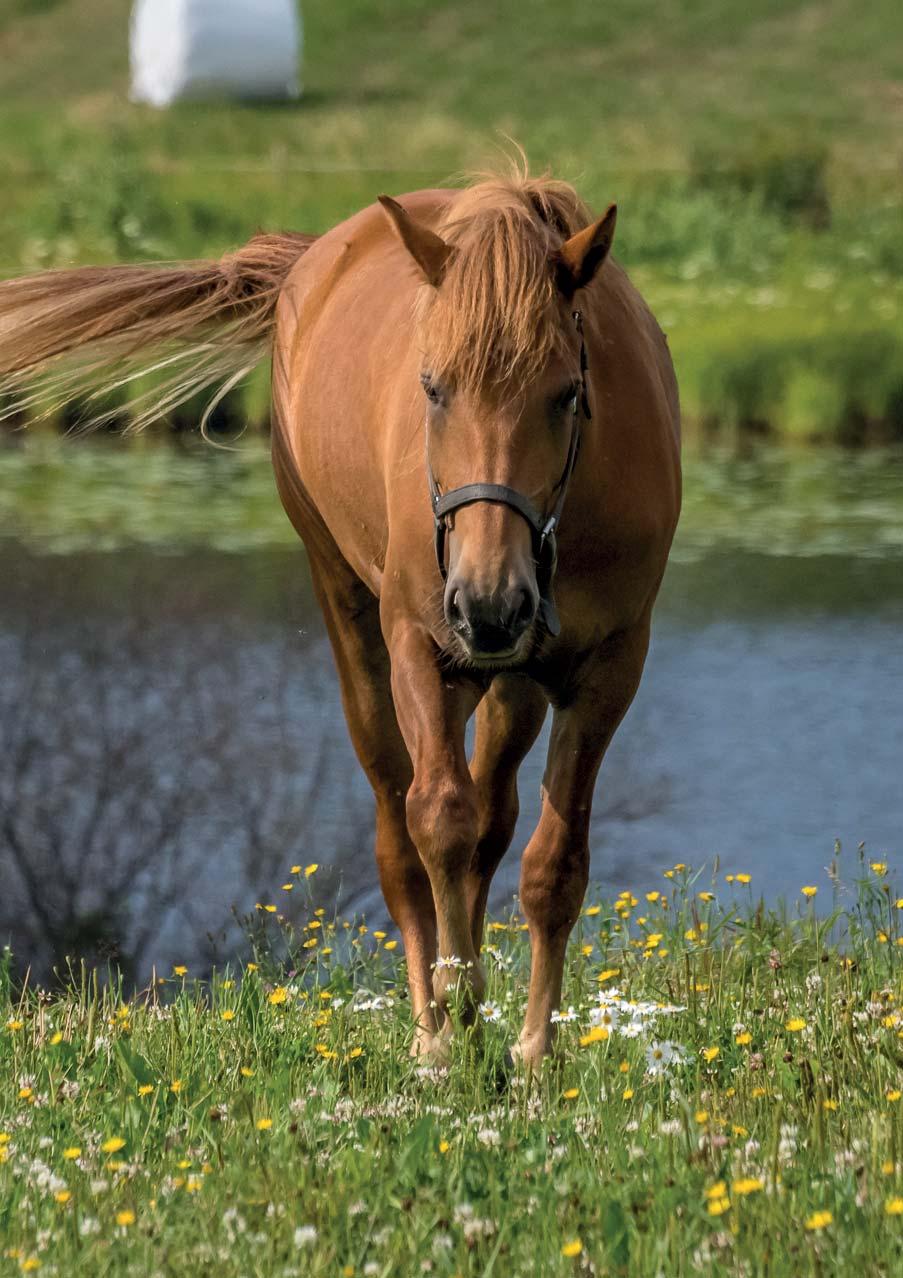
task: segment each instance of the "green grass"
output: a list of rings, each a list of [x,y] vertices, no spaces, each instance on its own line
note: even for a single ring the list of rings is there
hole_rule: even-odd
[[[860,440],[903,436],[903,257],[899,229],[903,200],[899,171],[903,65],[903,10],[892,0],[814,4],[795,1],[644,0],[613,9],[586,1],[504,0],[496,4],[311,0],[305,6],[305,96],[299,105],[184,104],[163,113],[127,102],[127,0],[14,0],[0,19],[0,155],[8,177],[0,207],[0,269],[6,272],[86,261],[217,255],[263,226],[322,231],[387,189],[396,192],[431,184],[498,158],[505,134],[522,142],[534,163],[576,181],[590,202],[620,201],[617,250],[669,331],[689,424],[728,435],[767,428],[792,438]],[[256,393],[245,406],[256,422],[266,411]]]
[[[396,939],[316,910],[316,877],[289,876],[309,901],[308,920],[294,932],[265,901],[249,926],[255,963],[202,981],[178,968],[136,998],[82,970],[51,991],[13,987],[5,969],[0,992],[0,1225],[7,1272],[36,1270],[63,1275],[217,1273],[221,1275],[324,1274],[709,1274],[717,1270],[752,1275],[892,1274],[903,1265],[903,1140],[900,902],[882,863],[867,863],[861,849],[845,886],[847,856],[835,858],[816,896],[774,912],[764,909],[744,873],[707,878],[678,866],[644,897],[588,904],[572,943],[568,966],[557,1059],[533,1085],[507,1071],[504,1055],[523,1013],[528,946],[519,916],[490,924],[485,951],[490,1019],[456,1039],[450,1069],[438,1072],[407,1058],[410,1027]],[[659,1067],[654,1044],[677,1044],[670,1065]]]

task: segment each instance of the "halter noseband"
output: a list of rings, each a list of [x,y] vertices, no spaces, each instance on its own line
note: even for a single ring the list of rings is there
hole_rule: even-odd
[[[449,515],[461,507],[481,501],[489,501],[507,505],[523,517],[530,528],[540,597],[539,618],[552,638],[560,633],[560,623],[552,592],[552,584],[557,565],[557,531],[568,487],[580,447],[580,416],[591,419],[586,376],[588,366],[582,312],[575,310],[572,315],[580,340],[580,376],[579,403],[575,408],[571,437],[565,466],[554,490],[557,495],[550,514],[539,511],[526,496],[507,486],[487,483],[470,483],[441,494],[429,458],[428,435],[426,468],[435,527],[435,551],[440,574],[446,581],[445,547]]]

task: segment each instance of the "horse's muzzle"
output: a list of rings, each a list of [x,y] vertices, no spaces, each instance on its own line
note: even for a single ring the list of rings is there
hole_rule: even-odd
[[[525,583],[504,589],[487,596],[476,593],[464,582],[451,578],[445,593],[444,604],[446,619],[451,629],[473,660],[499,661],[517,657],[522,641],[536,619],[539,599],[537,589]]]

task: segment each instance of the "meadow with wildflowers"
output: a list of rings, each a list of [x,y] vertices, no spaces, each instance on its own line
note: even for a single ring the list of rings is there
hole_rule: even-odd
[[[476,1029],[459,1034],[450,1068],[409,1058],[410,1034],[401,949],[392,934],[330,916],[317,902],[317,865],[291,867],[282,890],[309,896],[307,923],[291,929],[275,900],[261,902],[249,928],[251,961],[200,980],[180,965],[136,996],[82,968],[51,990],[14,982],[9,955],[2,975],[0,1050],[0,1273],[265,1275],[688,1274],[898,1274],[903,1266],[903,906],[887,864],[861,852],[850,882],[844,882],[836,855],[822,881],[802,885],[797,903],[770,910],[760,901],[754,874],[673,867],[648,893],[587,902],[571,948],[555,1061],[532,1082],[510,1071],[506,1052],[521,1015],[529,954],[519,914],[490,922],[482,955],[490,981]]]

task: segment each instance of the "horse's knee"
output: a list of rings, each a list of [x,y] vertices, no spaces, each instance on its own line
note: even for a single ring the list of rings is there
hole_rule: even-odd
[[[473,785],[469,781],[421,779],[415,778],[407,796],[406,815],[408,830],[431,876],[437,874],[444,878],[456,878],[469,867],[478,834],[478,807]]]
[[[562,840],[556,846],[530,845],[524,855],[521,873],[520,895],[522,908],[531,927],[539,928],[549,936],[572,929],[581,911],[589,876],[589,850],[587,842],[583,839],[573,842]]]

